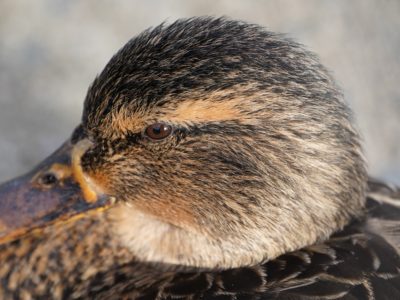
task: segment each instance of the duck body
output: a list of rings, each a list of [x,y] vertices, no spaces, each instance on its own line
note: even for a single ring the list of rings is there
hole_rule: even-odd
[[[132,39],[113,57],[89,88],[81,122],[68,140],[54,153],[29,173],[0,186],[0,299],[395,299],[400,298],[399,281],[400,210],[399,189],[368,179],[359,135],[353,124],[351,113],[332,77],[314,55],[295,42],[256,25],[223,19],[193,18],[153,28]]]

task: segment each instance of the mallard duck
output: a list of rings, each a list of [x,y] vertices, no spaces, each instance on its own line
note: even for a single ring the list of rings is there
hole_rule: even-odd
[[[4,184],[0,188],[0,299],[400,299],[400,189],[368,178],[359,136],[353,124],[351,113],[333,79],[314,54],[284,36],[269,32],[259,26],[221,18],[191,18],[149,29],[131,40],[115,54],[87,91],[81,122],[72,135],[58,150],[28,174]]]

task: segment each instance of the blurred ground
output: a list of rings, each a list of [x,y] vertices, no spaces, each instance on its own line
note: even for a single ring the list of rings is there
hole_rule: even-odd
[[[173,1],[154,0],[148,1],[77,1],[45,0],[29,1],[1,0],[0,5],[0,182],[27,170],[57,147],[70,133],[79,120],[83,101],[88,86],[115,51],[134,35],[147,27],[156,25],[162,21],[199,15],[227,16],[261,24],[273,31],[285,32],[320,55],[322,61],[335,75],[355,113],[364,136],[367,156],[371,174],[400,184],[400,90],[399,86],[400,70],[400,1],[352,0],[331,1],[307,0],[235,1],[231,0]]]

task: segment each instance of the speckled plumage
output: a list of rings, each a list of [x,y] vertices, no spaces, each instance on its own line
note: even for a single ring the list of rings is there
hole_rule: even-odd
[[[400,209],[399,190],[371,180],[366,193],[367,177],[358,133],[354,128],[351,115],[334,81],[315,56],[300,45],[258,26],[224,19],[194,18],[156,27],[131,40],[111,60],[90,87],[85,101],[82,121],[66,144],[47,161],[23,178],[24,193],[19,193],[14,207],[12,197],[19,184],[7,183],[0,192],[0,252],[0,294],[3,298],[40,299],[121,299],[396,299],[399,295],[399,235]],[[160,122],[171,128],[171,133],[158,141],[148,137],[146,128]],[[28,204],[30,209],[22,215],[17,212]]]

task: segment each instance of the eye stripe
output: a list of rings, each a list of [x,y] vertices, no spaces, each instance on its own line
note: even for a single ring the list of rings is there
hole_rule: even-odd
[[[253,133],[257,130],[256,126],[252,125],[248,125],[240,124],[234,121],[227,121],[225,122],[213,123],[209,123],[198,125],[182,126],[178,126],[174,125],[171,133],[175,136],[180,140],[188,136],[196,136],[218,134],[222,134],[232,136],[241,136],[246,135],[246,133]],[[126,134],[124,138],[117,139],[111,144],[114,146],[118,146],[124,149],[130,144],[134,144],[139,143],[142,138],[144,134],[147,138],[146,131],[142,132],[130,132]]]

